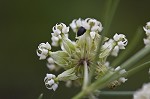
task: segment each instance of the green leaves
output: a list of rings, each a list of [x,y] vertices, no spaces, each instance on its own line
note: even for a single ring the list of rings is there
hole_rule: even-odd
[[[53,59],[55,63],[63,67],[66,65],[68,65],[69,56],[68,53],[67,53],[64,51],[59,51],[55,52],[51,52],[50,54]]]
[[[66,52],[67,51],[70,55],[74,50],[75,52],[75,46],[71,40],[67,38],[64,38],[62,41],[62,46]]]
[[[75,67],[70,69],[69,69],[58,75],[57,79],[60,81],[65,81],[72,80],[76,80],[78,78],[75,74],[74,69],[75,71]]]

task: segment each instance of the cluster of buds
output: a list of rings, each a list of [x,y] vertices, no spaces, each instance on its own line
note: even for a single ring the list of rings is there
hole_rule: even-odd
[[[81,86],[84,81],[85,74],[87,73],[86,77],[90,77],[89,75],[92,69],[95,68],[95,72],[94,73],[95,79],[99,79],[107,73],[108,71],[113,73],[120,70],[119,74],[122,74],[126,72],[125,70],[118,67],[114,70],[113,67],[108,66],[108,56],[113,55],[113,56],[117,56],[119,52],[120,49],[124,49],[128,42],[125,36],[125,35],[116,33],[113,37],[113,39],[110,39],[106,37],[104,37],[104,41],[97,61],[95,64],[95,58],[99,44],[100,41],[102,37],[100,34],[103,28],[101,22],[97,21],[97,20],[92,18],[88,18],[84,20],[80,18],[78,19],[73,20],[70,26],[72,29],[76,34],[76,41],[72,41],[68,38],[69,32],[69,26],[67,26],[63,23],[57,24],[53,27],[53,31],[51,41],[52,39],[52,44],[50,45],[47,41],[47,43],[42,43],[38,46],[37,53],[37,54],[40,58],[40,60],[45,59],[47,58],[48,64],[47,62],[47,66],[51,71],[53,70],[57,70],[62,69],[65,71],[63,72],[57,76],[56,76],[52,74],[47,74],[44,80],[46,87],[55,91],[58,87],[59,81],[63,81],[67,83],[67,85],[71,85],[71,83]],[[51,46],[60,46],[61,50],[55,51],[56,52],[51,51]],[[128,80],[123,77],[122,77],[117,80],[120,84],[126,82],[124,81]],[[85,73],[85,69],[87,72]]]
[[[146,36],[148,37],[144,38],[144,43],[146,47],[150,45],[150,22],[147,22],[146,26],[144,27],[143,28],[146,33]]]

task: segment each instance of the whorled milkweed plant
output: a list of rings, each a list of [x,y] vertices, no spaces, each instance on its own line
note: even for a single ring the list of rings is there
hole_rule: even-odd
[[[65,71],[58,75],[56,75],[49,73],[48,73],[44,79],[45,84],[46,88],[50,89],[55,91],[58,87],[60,81],[66,82],[66,86],[71,86],[73,85],[82,86],[82,91],[72,99],[79,99],[85,97],[89,98],[90,99],[96,99],[96,98],[98,94],[96,93],[101,93],[101,89],[106,87],[113,88],[122,84],[126,82],[127,81],[127,77],[136,72],[146,67],[150,64],[150,62],[147,62],[141,65],[134,68],[128,69],[130,67],[150,52],[150,22],[148,22],[144,29],[146,32],[147,38],[144,39],[144,43],[146,44],[146,47],[141,50],[136,54],[128,60],[119,66],[114,66],[116,67],[111,66],[108,60],[109,55],[110,56],[114,56],[114,57],[118,56],[120,50],[124,50],[126,47],[128,43],[128,41],[125,35],[123,34],[116,33],[112,38],[109,38],[103,35],[102,31],[105,31],[105,26],[103,29],[102,23],[99,21],[93,18],[90,18],[82,19],[81,18],[73,20],[69,27],[62,23],[57,24],[52,28],[53,32],[51,34],[51,38],[52,42],[50,45],[48,42],[39,44],[37,51],[37,55],[38,55],[40,60],[47,59],[47,67],[48,67],[50,71],[57,71],[61,69]],[[69,35],[71,35],[70,31],[70,27],[76,34],[75,38],[75,42],[69,39]],[[61,50],[55,51],[52,50],[52,46],[58,47],[59,45],[60,49]]]

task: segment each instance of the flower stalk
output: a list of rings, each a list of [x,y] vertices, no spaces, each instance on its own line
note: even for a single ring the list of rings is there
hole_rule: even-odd
[[[85,90],[88,85],[89,80],[89,76],[88,71],[89,73],[88,68],[88,66],[86,61],[84,61],[84,77],[83,86],[82,90]]]

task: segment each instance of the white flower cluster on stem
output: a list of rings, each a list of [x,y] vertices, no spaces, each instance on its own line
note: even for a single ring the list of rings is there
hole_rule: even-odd
[[[45,43],[43,43],[39,44],[37,51],[37,55],[41,58],[39,58],[40,60],[45,59],[46,59],[47,55],[48,57],[49,52],[51,49],[51,45],[47,42]]]
[[[101,32],[103,28],[101,22],[100,22],[95,19],[89,18],[84,19],[86,20],[82,20],[80,17],[77,21],[77,19],[73,20],[71,24],[70,25],[70,26],[75,33],[79,30],[77,29],[82,26],[83,27],[87,30],[91,31],[92,32]]]
[[[116,33],[113,37],[113,39],[110,39],[102,45],[102,51],[106,51],[111,53],[112,56],[118,56],[119,50],[121,49],[125,49],[126,44],[127,46],[128,40],[126,38],[124,34],[118,34]]]
[[[69,27],[68,27],[63,23],[59,23],[61,24],[57,24],[53,27],[52,31],[53,29],[53,33],[51,33],[52,37],[51,39],[52,41],[52,46],[59,46],[61,42],[62,37],[68,37]]]
[[[56,76],[52,74],[46,74],[46,77],[44,78],[45,86],[49,89],[53,89],[55,91],[58,87],[58,85],[55,80],[56,78]]]
[[[144,84],[142,88],[142,89],[139,90],[135,92],[133,96],[134,98],[135,99],[150,99],[150,83],[146,83],[148,84]]]
[[[125,45],[126,46],[128,42],[124,34],[118,34],[116,33],[113,37],[113,38],[116,43],[116,44],[113,50],[112,51],[111,55],[114,56],[118,56],[119,50],[121,49],[125,49]]]
[[[146,26],[144,27],[143,28],[146,33],[147,37],[147,38],[142,39],[144,40],[144,43],[146,47],[150,45],[150,22],[147,22]]]
[[[47,74],[44,80],[45,84],[48,89],[53,90],[55,91],[58,87],[59,82],[64,81],[62,82],[66,82],[67,86],[73,85],[77,85],[78,86],[83,85],[83,89],[84,89],[88,86],[89,80],[89,75],[92,69],[94,64],[97,65],[93,68],[95,68],[95,72],[94,73],[95,79],[100,79],[105,75],[108,70],[110,70],[110,72],[114,72],[118,71],[118,69],[120,73],[116,72],[121,75],[126,72],[125,69],[120,69],[122,68],[118,67],[114,69],[110,67],[107,58],[110,54],[111,55],[117,56],[120,49],[124,49],[127,44],[127,40],[125,36],[125,35],[116,33],[113,38],[114,39],[110,39],[106,37],[104,37],[104,43],[100,51],[98,59],[97,64],[95,64],[94,59],[94,58],[97,53],[97,47],[99,46],[99,42],[101,39],[102,35],[98,34],[102,31],[103,28],[101,22],[100,22],[95,19],[91,18],[87,18],[84,20],[80,18],[76,20],[73,20],[70,26],[76,34],[75,41],[70,40],[68,37],[69,27],[68,27],[63,23],[57,24],[52,28],[53,32],[51,33],[52,37],[51,36],[52,43],[51,45],[47,42],[46,43],[42,43],[38,46],[37,53],[37,54],[40,58],[40,60],[45,59],[47,59],[47,66],[51,72],[52,71],[54,70],[56,71],[60,69],[64,70],[64,71],[56,76],[52,74]],[[109,85],[113,85],[112,86],[117,83],[120,85],[126,81],[127,79],[123,78],[125,77],[121,77]],[[55,52],[51,51],[51,46],[60,46],[61,50],[53,51]]]

